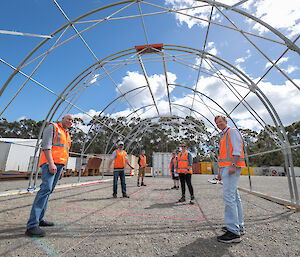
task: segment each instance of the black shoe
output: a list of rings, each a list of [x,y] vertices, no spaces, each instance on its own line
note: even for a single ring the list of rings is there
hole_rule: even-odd
[[[113,198],[117,198],[117,194],[113,194]]]
[[[195,199],[193,194],[191,197],[191,201]]]
[[[217,239],[219,242],[228,243],[237,243],[241,242],[241,240],[240,236],[233,233],[229,231],[225,232],[222,236],[218,236]]]
[[[180,202],[185,202],[185,197],[184,196],[182,197],[177,201]]]
[[[141,186],[146,186],[143,181],[141,184]]]
[[[179,186],[177,186],[176,189],[179,190]]]
[[[139,181],[138,183],[137,181],[137,186],[140,187]]]
[[[194,205],[194,201],[190,200],[190,204],[193,205]]]
[[[40,227],[38,226],[33,226],[35,227],[28,228],[25,233],[25,235],[26,235],[30,237],[44,237],[46,233],[45,232],[44,230],[40,229]]]
[[[243,236],[245,234],[245,230],[244,229],[240,229],[240,236]],[[224,226],[220,229],[224,232],[227,232],[228,231],[226,226]]]
[[[43,227],[54,226],[54,223],[53,222],[45,221],[47,220],[42,220],[39,222],[39,226]]]
[[[178,187],[174,186],[170,189],[176,189]]]
[[[128,198],[130,197],[126,194],[122,196],[124,197],[122,198]]]

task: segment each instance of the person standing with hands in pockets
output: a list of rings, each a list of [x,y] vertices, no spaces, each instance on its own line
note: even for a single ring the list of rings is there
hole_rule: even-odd
[[[42,183],[33,203],[29,219],[27,223],[27,229],[25,233],[27,236],[34,237],[32,236],[41,237],[45,236],[45,231],[40,228],[40,226],[46,227],[49,226],[54,226],[53,222],[46,221],[44,218],[50,194],[53,192],[58,181],[63,175],[63,169],[68,160],[71,143],[71,139],[68,131],[75,120],[71,114],[66,114],[62,119],[62,123],[50,123],[44,130],[42,141],[42,151],[39,163],[39,165],[42,169]]]
[[[218,128],[222,130],[220,144],[220,153],[218,159],[219,168],[218,179],[223,181],[223,198],[225,205],[225,219],[226,227],[221,228],[225,233],[221,236],[217,236],[217,240],[224,243],[237,243],[241,241],[240,235],[244,235],[244,224],[241,200],[238,192],[237,185],[241,172],[241,167],[245,167],[245,161],[244,154],[242,137],[239,131],[235,128],[231,128],[227,126],[227,121],[225,116],[215,116],[215,122]]]

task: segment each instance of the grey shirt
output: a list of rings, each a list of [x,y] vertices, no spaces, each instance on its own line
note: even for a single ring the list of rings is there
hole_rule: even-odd
[[[41,144],[42,150],[51,150],[52,148],[53,141],[54,139],[55,129],[53,124],[49,124],[45,129],[43,133],[42,142]]]

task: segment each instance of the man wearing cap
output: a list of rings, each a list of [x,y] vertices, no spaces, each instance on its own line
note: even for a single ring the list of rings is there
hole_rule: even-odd
[[[116,198],[117,196],[117,187],[118,177],[120,176],[122,192],[123,197],[125,198],[129,198],[129,197],[126,193],[125,173],[125,169],[126,163],[132,170],[133,168],[131,165],[128,161],[127,154],[123,149],[125,144],[121,141],[119,141],[118,144],[118,149],[116,149],[110,157],[109,168],[110,170],[113,160],[114,162],[114,166],[113,185],[113,197]]]
[[[45,236],[45,231],[40,228],[41,227],[55,226],[53,222],[46,221],[44,217],[50,195],[53,191],[58,181],[63,175],[63,169],[68,160],[71,143],[71,139],[68,131],[74,121],[72,114],[66,114],[62,119],[62,123],[52,123],[47,126],[44,131],[41,145],[42,147],[42,153],[39,161],[39,165],[42,169],[42,182],[40,186],[40,189],[37,193],[34,201],[32,207],[29,219],[27,223],[27,229],[25,233],[27,236],[34,237],[41,237]]]
[[[241,173],[241,167],[245,167],[245,162],[242,137],[239,131],[235,128],[231,128],[227,126],[227,121],[225,116],[215,116],[215,122],[218,128],[222,130],[220,144],[220,154],[218,158],[219,171],[218,174],[218,179],[223,181],[223,198],[225,205],[225,221],[226,227],[221,228],[225,233],[221,236],[217,236],[217,240],[224,243],[237,243],[241,241],[240,235],[244,234],[244,226],[243,213],[241,201],[237,188],[237,184]]]
[[[141,154],[138,158],[139,171],[138,173],[137,184],[138,188],[140,186],[147,186],[144,184],[145,168],[148,166],[146,157],[145,152],[145,150],[143,150],[142,149]],[[141,185],[139,184],[140,178],[141,176]]]
[[[191,182],[192,171],[192,167],[193,159],[191,154],[188,150],[187,152],[187,147],[185,143],[181,144],[182,151],[178,154],[177,161],[177,172],[179,175],[180,182],[181,184],[182,196],[179,200],[178,202],[185,202],[185,182],[187,185],[190,193],[191,199],[190,203],[193,204],[194,196],[193,188]]]

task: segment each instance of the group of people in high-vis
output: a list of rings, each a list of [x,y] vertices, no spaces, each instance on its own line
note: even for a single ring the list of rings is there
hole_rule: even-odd
[[[46,232],[39,227],[55,226],[53,222],[44,219],[50,194],[52,193],[58,181],[63,176],[64,168],[68,160],[71,141],[69,130],[74,121],[74,117],[70,114],[66,114],[62,119],[61,123],[51,123],[46,127],[44,131],[41,145],[42,149],[39,164],[42,169],[42,182],[33,203],[25,234],[31,237],[44,237]],[[225,116],[216,116],[215,119],[216,126],[221,130],[220,151],[218,159],[219,170],[217,178],[223,181],[223,198],[225,205],[225,226],[221,228],[225,233],[217,238],[218,241],[226,243],[241,242],[241,237],[245,232],[242,206],[240,197],[237,189],[237,185],[241,172],[241,168],[245,166],[245,162],[242,137],[238,129],[227,126],[227,121]],[[194,190],[191,182],[192,174],[192,167],[193,159],[191,154],[187,149],[186,143],[181,144],[182,152],[173,152],[170,162],[170,169],[174,183],[173,189],[179,189],[179,179],[181,186],[181,197],[178,202],[186,202],[186,183],[190,194],[190,203],[194,205]],[[122,194],[124,198],[129,198],[126,191],[125,174],[125,168],[126,164],[132,169],[134,169],[128,160],[127,155],[124,149],[124,143],[120,141],[117,148],[110,157],[109,168],[114,161],[113,176],[113,197],[117,198],[117,188],[118,176],[121,181]],[[148,166],[145,151],[142,150],[138,160],[139,170],[137,182],[137,186],[145,186],[144,182],[145,168]]]

